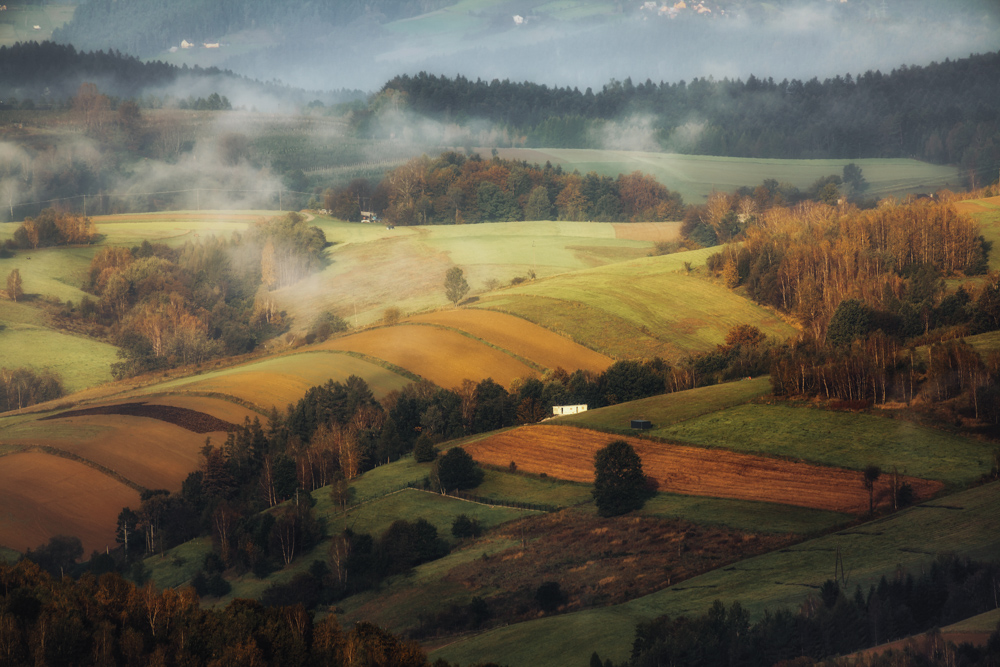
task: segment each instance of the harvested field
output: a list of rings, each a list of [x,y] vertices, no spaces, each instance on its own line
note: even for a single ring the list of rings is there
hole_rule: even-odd
[[[21,551],[39,546],[56,534],[74,535],[82,540],[85,554],[115,545],[115,520],[124,506],[139,506],[138,492],[90,467],[76,461],[36,452],[22,452],[3,457],[0,467],[0,544]]]
[[[330,380],[344,382],[351,374],[364,378],[378,399],[393,389],[399,389],[409,383],[408,379],[373,363],[339,353],[316,349],[304,352],[277,356],[260,361],[169,381],[148,387],[146,393],[160,393],[165,391],[219,393],[247,401],[264,409],[274,406],[281,408],[301,398],[310,387],[322,384]],[[184,400],[205,400],[188,397]],[[227,417],[217,414],[222,420]]]
[[[382,359],[392,364],[406,369],[443,387],[457,387],[467,378],[477,382],[490,377],[496,382],[508,387],[516,377],[538,377],[538,372],[511,356],[454,331],[433,327],[410,325],[399,325],[371,330],[328,341],[323,347],[357,352]]]
[[[1000,210],[1000,196],[974,200],[969,200],[955,203],[954,206],[959,213],[972,214]]]
[[[423,314],[408,318],[412,322],[433,324],[461,330],[539,365],[552,369],[560,367],[570,372],[579,369],[601,372],[611,365],[612,359],[530,322],[514,316],[494,311],[472,310],[450,310]]]
[[[40,421],[81,416],[98,415],[121,415],[150,418],[166,422],[196,433],[206,433],[220,431],[227,432],[235,429],[236,425],[219,419],[210,415],[187,408],[174,406],[151,404],[143,402],[109,405],[61,412],[41,418]]]
[[[201,449],[205,443],[205,435],[164,421],[131,415],[111,414],[93,414],[78,416],[60,415],[57,419],[18,423],[3,430],[3,442],[14,445],[51,447],[107,468],[125,479],[146,488],[165,488],[172,491],[179,490],[184,478],[201,464]],[[225,432],[213,432],[215,444],[221,445]],[[54,482],[44,481],[43,485],[52,489]]]
[[[763,501],[848,513],[868,512],[868,495],[860,472],[838,468],[815,466],[797,462],[702,448],[661,443],[634,438],[624,438],[582,429],[544,425],[534,425],[503,432],[467,446],[467,451],[480,463],[507,467],[513,460],[519,470],[547,475],[572,481],[592,482],[594,477],[593,458],[596,451],[615,439],[626,439],[641,457],[646,474],[658,482],[660,490],[680,494]],[[926,498],[944,487],[940,482],[904,477],[919,498]],[[884,475],[876,484],[876,502],[885,502],[889,495],[890,480]]]
[[[680,239],[681,222],[638,222],[636,223],[612,223],[615,231],[615,238],[622,239],[656,242],[676,241]]]

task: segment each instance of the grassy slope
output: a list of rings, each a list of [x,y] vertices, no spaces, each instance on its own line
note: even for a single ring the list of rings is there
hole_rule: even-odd
[[[456,264],[462,268],[473,295],[484,291],[486,282],[494,278],[504,284],[534,268],[538,276],[546,276],[643,256],[651,246],[650,242],[616,239],[613,225],[604,223],[546,222],[487,223],[474,225],[387,228],[377,225],[359,225],[318,217],[314,221],[336,245],[330,250],[330,265],[321,273],[275,293],[279,302],[295,319],[295,328],[306,328],[319,311],[330,310],[346,318],[356,327],[380,320],[386,306],[396,306],[405,313],[443,307],[448,304],[443,287],[445,272]]]
[[[658,428],[745,403],[756,398],[771,393],[770,378],[765,376],[746,381],[739,381],[657,396],[553,419],[550,423],[571,425],[602,430],[610,430],[630,434],[635,434],[629,427],[631,418],[648,419]]]
[[[901,512],[854,529],[845,530],[717,570],[625,604],[546,618],[501,628],[437,649],[431,657],[466,663],[491,660],[514,667],[529,665],[540,667],[585,664],[594,650],[603,658],[622,661],[630,649],[636,623],[663,614],[675,615],[704,613],[716,598],[728,604],[738,600],[754,617],[767,608],[798,605],[831,575],[837,549],[843,556],[850,580],[849,586],[861,585],[863,589],[897,567],[916,568],[943,553],[960,553],[979,558],[996,558],[1000,553],[1000,488],[994,483]]]
[[[6,6],[6,11],[0,14],[0,45],[11,47],[18,42],[50,40],[54,30],[61,27],[71,20],[76,8],[76,4],[68,4],[48,5],[19,3]],[[39,26],[40,30],[34,30],[35,25]]]
[[[795,334],[794,329],[767,310],[695,271],[686,272],[685,261],[693,267],[701,266],[714,249],[705,249],[657,257],[648,257],[521,284],[484,297],[476,305],[518,315],[610,356],[621,358],[658,355],[675,360],[693,351],[707,350],[722,342],[732,325],[748,323],[757,325],[768,335],[785,338]]]
[[[900,473],[942,481],[951,485],[967,484],[989,470],[993,444],[954,435],[901,420],[895,420],[870,414],[858,414],[784,405],[746,405],[731,408],[651,431],[651,435],[708,447],[719,447],[736,451],[801,459],[809,462],[858,469],[874,464],[888,472],[895,465]]]
[[[687,203],[699,204],[714,190],[730,192],[741,186],[758,186],[764,179],[773,178],[805,189],[819,177],[841,173],[844,166],[852,161],[862,168],[866,179],[870,185],[869,192],[881,196],[933,191],[944,187],[959,188],[960,179],[955,169],[907,159],[811,160],[736,158],[625,151],[578,149],[500,149],[500,157],[513,157],[543,164],[547,161],[560,164],[568,171],[577,169],[582,173],[593,171],[612,177],[638,170],[652,175],[669,189],[679,192]]]

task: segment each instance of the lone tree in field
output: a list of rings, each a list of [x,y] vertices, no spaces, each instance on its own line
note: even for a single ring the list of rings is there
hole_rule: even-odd
[[[469,290],[469,285],[465,279],[463,270],[459,267],[453,267],[447,272],[444,284],[447,298],[456,306],[465,296]]]
[[[20,297],[23,297],[23,290],[22,279],[19,272],[19,269],[15,268],[10,273],[7,278],[7,295],[10,300],[17,302]]]
[[[461,446],[451,449],[435,463],[432,477],[437,479],[440,490],[444,492],[473,488],[483,482],[484,473],[471,456]]]
[[[631,446],[623,440],[615,440],[595,453],[595,481],[592,493],[600,515],[605,517],[616,516],[641,508],[649,495],[640,457]]]
[[[874,489],[875,483],[880,476],[882,472],[879,466],[871,465],[864,468],[864,484],[869,496],[869,514],[874,515]]]

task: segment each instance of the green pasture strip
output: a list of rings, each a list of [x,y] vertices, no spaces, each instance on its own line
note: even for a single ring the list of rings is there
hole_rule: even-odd
[[[430,657],[468,664],[490,660],[513,667],[561,667],[565,665],[585,665],[595,650],[603,660],[623,661],[630,652],[636,623],[665,614],[673,616],[703,614],[717,598],[728,606],[737,600],[756,619],[767,609],[795,608],[832,576],[838,551],[843,559],[849,591],[860,585],[863,591],[899,567],[917,571],[942,554],[958,554],[980,559],[1000,557],[1000,486],[994,483],[909,509],[863,525],[850,528],[728,566],[624,604],[538,619],[491,630],[433,651]]]
[[[652,430],[645,434],[673,441],[752,454],[783,457],[818,464],[861,470],[869,465],[879,465],[886,473],[895,466],[901,474],[942,481],[953,486],[964,486],[989,471],[995,444],[963,437],[918,425],[905,420],[860,413],[825,411],[817,408],[754,404],[734,407],[676,424]]]
[[[995,331],[966,337],[963,340],[970,345],[985,358],[990,352],[1000,352],[1000,331]],[[918,348],[926,359],[927,350],[926,347]],[[1000,247],[997,251],[1000,252]]]
[[[175,588],[188,584],[202,567],[205,556],[213,550],[211,537],[199,537],[172,548],[163,554],[158,554],[146,557],[143,562],[149,573],[150,578],[158,588]]]
[[[0,560],[9,564],[14,564],[21,558],[21,553],[6,547],[0,546]]]
[[[49,371],[59,375],[68,394],[111,381],[110,364],[117,360],[116,348],[110,344],[81,336],[39,326],[23,324],[9,324],[0,319],[0,325],[4,325],[0,332],[0,365],[7,368],[28,367],[40,372]],[[4,311],[10,311],[0,304],[0,317]]]
[[[575,332],[571,339],[617,358],[643,356],[653,349],[673,361],[690,352],[708,350],[723,342],[730,329],[739,324],[755,324],[766,334],[783,340],[795,334],[795,330],[771,312],[726,288],[719,282],[686,270],[685,263],[693,267],[700,266],[715,249],[710,248],[657,257],[651,257],[565,274],[512,287],[482,299],[478,305],[513,313],[559,333]],[[544,300],[545,305],[529,306],[525,297]],[[553,302],[563,302],[562,307]]]
[[[29,296],[54,297],[62,301],[71,300],[77,305],[84,296],[88,296],[93,300],[98,300],[93,295],[89,295],[80,289],[87,277],[91,260],[98,249],[96,246],[74,246],[72,247],[54,247],[31,250],[17,250],[13,257],[0,260],[0,288],[6,288],[6,278],[13,269],[18,269],[23,281],[23,292]]]
[[[355,532],[369,533],[377,537],[399,518],[412,522],[422,517],[437,528],[439,537],[454,545],[455,540],[451,535],[451,524],[461,513],[477,520],[486,529],[533,512],[524,510],[486,506],[432,493],[407,489],[352,508],[347,512],[327,516],[327,535],[336,536],[348,527]],[[327,560],[332,539],[328,538],[323,540],[310,551],[301,555],[287,568],[271,574],[264,580],[257,579],[250,574],[231,580],[233,588],[230,594],[220,599],[219,604],[225,604],[238,597],[259,598],[270,584],[288,582],[297,574],[307,571],[313,560]],[[329,487],[314,492],[314,496],[324,491],[329,496]]]
[[[851,523],[856,517],[840,513],[773,503],[661,493],[648,500],[640,513],[649,516],[671,519],[680,519],[702,525],[719,525],[750,533],[760,533],[812,535]]]
[[[475,595],[461,582],[447,580],[447,575],[457,567],[516,547],[520,543],[507,539],[494,539],[487,535],[458,549],[440,559],[417,566],[412,572],[390,578],[377,590],[366,591],[339,601],[336,606],[343,610],[343,620],[349,622],[364,620],[389,628],[398,633],[406,631],[418,625],[422,615],[446,609],[451,605],[468,604]]]
[[[590,484],[583,484],[530,475],[505,472],[494,469],[486,469],[483,483],[469,492],[484,498],[494,499],[500,502],[519,502],[563,508],[593,502]]]
[[[654,428],[660,428],[745,403],[771,393],[770,376],[761,376],[750,380],[741,380],[656,396],[570,415],[555,418],[546,423],[570,425],[629,434],[636,434],[629,426],[632,419],[646,419],[652,422]]]
[[[456,4],[412,18],[394,21],[383,26],[387,30],[405,36],[418,37],[446,33],[463,32],[484,24],[484,19],[478,13],[487,12],[497,6],[505,4],[506,0],[460,0]]]
[[[0,443],[0,457],[10,454],[18,453],[22,451],[26,448],[21,445],[12,445],[8,444]]]
[[[1000,626],[1000,608],[998,608],[969,618],[954,624],[941,628],[942,633],[957,633],[996,632]]]
[[[973,213],[972,212],[971,216],[979,226],[980,232],[985,239],[993,244],[988,258],[989,266],[990,271],[996,271],[1000,270],[1000,208],[991,203],[978,202],[991,209]]]
[[[869,193],[882,196],[934,191],[942,188],[961,189],[961,180],[956,167],[935,165],[910,159],[847,159],[813,160],[738,158],[634,151],[542,148],[538,149],[499,149],[500,157],[514,157],[531,162],[561,164],[566,171],[578,170],[582,173],[593,171],[612,178],[638,170],[651,175],[668,188],[681,194],[686,203],[699,204],[714,190],[730,192],[742,186],[756,186],[769,177],[805,189],[820,177],[833,174],[840,175],[845,165],[852,162],[861,167],[869,184]]]

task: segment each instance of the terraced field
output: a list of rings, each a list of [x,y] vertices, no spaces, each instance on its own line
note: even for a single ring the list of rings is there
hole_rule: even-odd
[[[818,466],[792,461],[656,442],[634,438],[624,438],[642,458],[644,473],[657,481],[659,490],[683,494],[779,503],[837,512],[861,514],[868,511],[868,495],[860,472],[839,468]],[[503,467],[513,462],[519,470],[579,482],[592,482],[594,478],[593,454],[617,437],[584,429],[545,425],[534,425],[503,432],[467,446],[466,450],[479,462]],[[940,482],[907,477],[917,496],[922,498],[929,497],[944,487]],[[884,478],[875,484],[876,504],[884,504],[890,496],[890,480]]]

